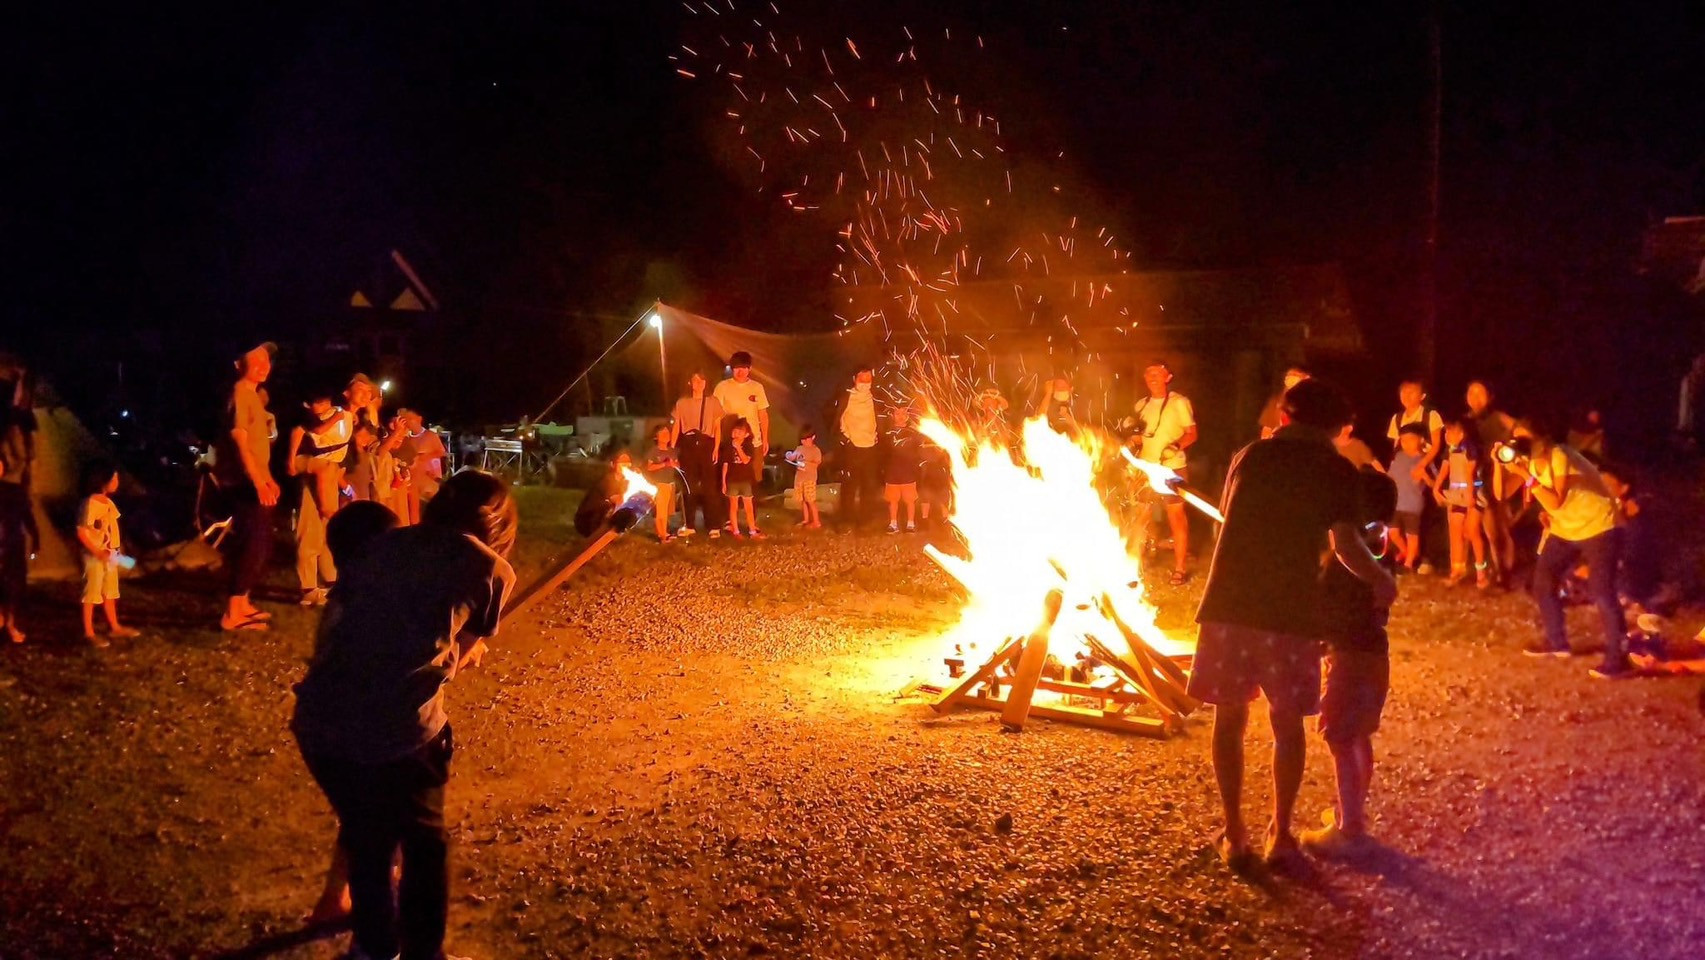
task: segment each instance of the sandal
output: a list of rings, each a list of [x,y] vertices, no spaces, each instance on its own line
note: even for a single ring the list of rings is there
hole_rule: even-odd
[[[1214,848],[1221,861],[1233,872],[1241,875],[1251,872],[1257,863],[1257,859],[1246,843],[1241,845],[1234,844],[1223,829],[1213,839]]]
[[[267,618],[252,614],[234,621],[221,618],[220,625],[221,630],[228,632],[251,631],[264,631],[270,629]]]
[[[1279,873],[1296,873],[1306,868],[1307,863],[1301,851],[1298,841],[1294,835],[1287,835],[1282,837],[1278,834],[1276,824],[1270,823],[1267,829],[1265,851],[1261,860],[1269,870]]]

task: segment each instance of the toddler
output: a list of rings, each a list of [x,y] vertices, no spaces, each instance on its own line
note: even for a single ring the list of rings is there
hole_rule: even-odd
[[[122,555],[119,525],[120,514],[111,496],[119,487],[119,472],[110,464],[98,463],[90,470],[85,488],[87,495],[78,509],[77,536],[83,550],[82,623],[85,637],[94,647],[105,648],[110,644],[95,632],[93,614],[96,606],[102,607],[111,636],[121,638],[137,637],[139,632],[120,623],[117,607],[121,563],[135,563]]]

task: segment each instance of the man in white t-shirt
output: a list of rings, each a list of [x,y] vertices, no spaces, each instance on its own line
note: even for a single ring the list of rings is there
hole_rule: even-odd
[[[752,444],[760,462],[771,441],[769,403],[763,385],[751,378],[752,359],[749,353],[740,350],[730,357],[731,376],[723,380],[714,388],[713,395],[727,416],[737,417],[747,423],[752,433]]]
[[[1189,398],[1170,390],[1173,375],[1165,361],[1157,359],[1144,369],[1144,382],[1150,394],[1135,404],[1136,432],[1131,441],[1139,445],[1138,458],[1175,470],[1181,476],[1187,476],[1187,458],[1185,450],[1198,440],[1198,430]],[[1183,500],[1169,489],[1153,490],[1154,496],[1163,506],[1173,538],[1174,568],[1170,581],[1174,586],[1188,582],[1187,560],[1189,536],[1189,520]],[[1142,525],[1142,539],[1147,540],[1152,510],[1145,508],[1139,512]]]

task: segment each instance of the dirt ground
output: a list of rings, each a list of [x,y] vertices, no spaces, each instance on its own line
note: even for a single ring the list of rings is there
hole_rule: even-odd
[[[451,688],[457,754],[447,805],[454,838],[450,949],[479,958],[809,956],[836,957],[1334,957],[1697,958],[1705,935],[1700,681],[1591,681],[1586,660],[1531,662],[1515,652],[1534,632],[1529,601],[1408,579],[1393,620],[1393,696],[1376,746],[1375,829],[1391,852],[1362,868],[1327,865],[1307,878],[1249,882],[1230,875],[1207,849],[1215,812],[1204,710],[1181,736],[1164,742],[1036,721],[1015,736],[978,710],[941,717],[895,694],[912,677],[936,672],[956,594],[910,536],[798,534],[778,515],[767,543],[658,544],[632,532]],[[346,937],[301,934],[335,827],[286,730],[292,690],[310,647],[314,614],[281,604],[272,634],[233,636],[211,630],[215,585],[193,579],[128,584],[124,607],[147,635],[99,652],[77,642],[71,587],[37,600],[28,645],[0,651],[0,958],[335,957]],[[529,495],[522,575],[565,545],[568,501]],[[1329,802],[1330,774],[1323,745],[1313,738],[1301,809],[1311,817]],[[1165,628],[1187,630],[1198,588],[1155,588]],[[1259,711],[1251,744],[1250,809],[1267,803],[1267,745]]]

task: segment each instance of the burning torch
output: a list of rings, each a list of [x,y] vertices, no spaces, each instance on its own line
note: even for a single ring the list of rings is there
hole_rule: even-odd
[[[1183,498],[1187,502],[1217,522],[1224,524],[1225,518],[1221,511],[1188,484],[1175,470],[1137,457],[1128,449],[1122,449],[1121,453],[1130,464],[1145,474],[1152,487],[1158,491],[1165,490]]]
[[[542,574],[513,597],[502,614],[500,623],[506,625],[564,583],[623,533],[633,526],[651,510],[657,488],[637,472],[628,467],[621,467],[621,473],[626,483],[620,502],[611,504],[602,524],[592,531],[580,552],[563,562],[555,562]]]

